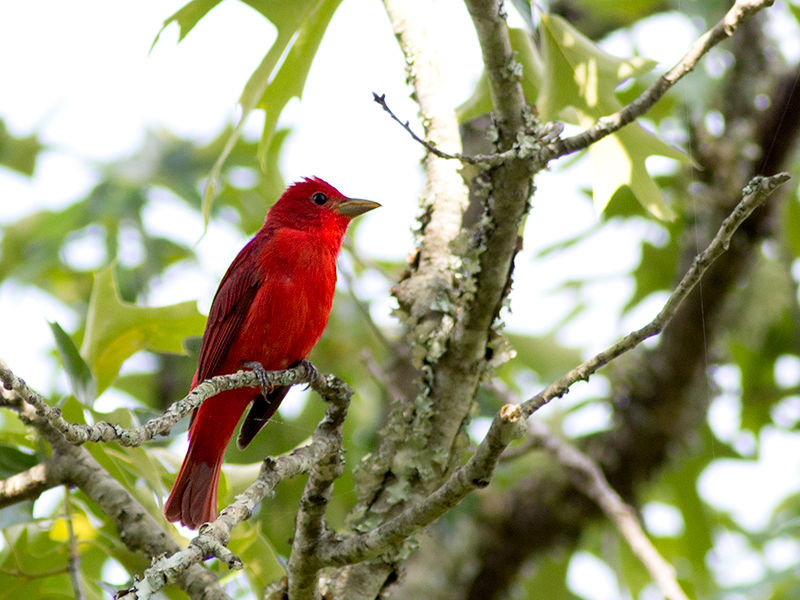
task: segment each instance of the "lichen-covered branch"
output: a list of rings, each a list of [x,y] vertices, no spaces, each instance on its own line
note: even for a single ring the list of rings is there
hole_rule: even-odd
[[[430,153],[425,157],[426,180],[421,201],[424,214],[421,231],[418,264],[411,276],[400,283],[395,292],[402,307],[418,329],[409,335],[411,343],[425,347],[429,326],[419,327],[425,322],[441,320],[441,315],[431,307],[451,297],[454,284],[454,259],[451,244],[459,233],[464,212],[468,203],[468,191],[458,171],[459,165]],[[447,82],[439,69],[438,54],[426,14],[431,9],[428,0],[385,0],[384,5],[406,60],[408,76],[418,102],[426,140],[446,152],[457,152],[461,150],[459,127],[454,108],[448,103],[446,90]]]
[[[506,405],[496,414],[489,432],[467,463],[454,471],[444,484],[423,500],[419,501],[378,527],[366,533],[350,537],[340,541],[328,541],[323,543],[319,550],[319,557],[324,565],[345,565],[361,561],[375,556],[393,545],[402,541],[423,527],[431,523],[461,501],[468,493],[487,485],[501,454],[510,442],[524,434],[522,414],[518,405]]]
[[[697,39],[688,51],[677,64],[629,104],[614,114],[599,119],[597,123],[585,131],[552,144],[544,157],[548,161],[588,147],[595,142],[620,129],[648,111],[663,97],[665,93],[683,77],[694,69],[698,62],[710,49],[732,35],[740,24],[755,13],[773,4],[775,0],[736,0],[733,6],[717,24]]]
[[[341,476],[344,467],[342,453],[343,427],[350,398],[340,397],[338,403],[332,404],[324,419],[317,428],[316,434],[325,447],[325,454],[313,464],[300,501],[288,567],[288,596],[294,600],[315,600],[319,597],[318,582],[318,571],[322,565],[317,554],[321,543],[328,533],[325,526],[325,513],[331,497],[334,482]]]
[[[537,409],[553,398],[562,396],[574,382],[586,379],[609,361],[634,348],[650,336],[658,333],[668,324],[680,305],[714,260],[725,251],[735,231],[754,210],[779,186],[789,179],[788,173],[781,173],[768,177],[756,177],[744,188],[742,200],[723,222],[708,248],[698,255],[691,267],[670,296],[661,311],[649,324],[624,338],[612,347],[583,363],[533,398],[518,405],[506,404],[495,417],[486,436],[467,463],[453,472],[444,484],[428,497],[413,504],[375,529],[340,541],[324,542],[319,551],[320,558],[325,565],[343,565],[371,558],[433,521],[475,489],[488,485],[500,456],[511,441],[523,434],[516,425],[523,422]]]
[[[463,277],[463,263],[455,243],[461,231],[463,216],[468,204],[468,190],[459,172],[460,165],[429,152],[425,158],[426,180],[420,203],[419,246],[406,276],[393,288],[418,382],[416,389],[392,405],[376,452],[360,466],[359,489],[360,502],[354,519],[375,522],[400,509],[406,497],[426,494],[434,484],[427,475],[442,468],[429,466],[446,454],[446,450],[428,443],[433,409],[428,392],[432,385],[432,369],[445,349],[454,326],[460,281]],[[437,23],[428,17],[432,2],[428,0],[384,0],[385,9],[406,60],[408,79],[414,89],[414,98],[418,103],[426,141],[448,153],[459,153],[461,149],[460,133],[454,107],[448,103],[446,74],[440,71],[435,39],[444,33],[432,30]],[[338,594],[350,598],[375,598],[390,577],[394,567],[387,561],[372,565],[356,565],[335,577]],[[426,473],[424,485],[412,484],[420,472]],[[404,490],[399,498],[395,490]]]
[[[226,547],[233,527],[250,516],[255,506],[283,479],[311,469],[328,451],[332,442],[324,433],[317,434],[310,445],[286,455],[265,461],[259,478],[225,510],[215,522],[204,528],[187,549],[181,551],[162,526],[112,477],[102,468],[86,450],[75,444],[86,441],[98,432],[111,432],[120,439],[132,440],[138,436],[152,436],[159,426],[125,429],[110,425],[100,428],[69,423],[36,392],[30,388],[0,360],[0,376],[5,404],[17,412],[22,421],[38,430],[54,449],[47,465],[46,482],[61,482],[80,487],[116,524],[122,541],[133,551],[140,551],[153,558],[160,556],[133,587],[126,591],[125,598],[147,598],[164,586],[169,578],[174,579],[192,598],[223,599],[228,597],[217,584],[215,576],[199,564],[207,557],[216,556],[235,569],[242,564]],[[265,373],[269,382],[279,386],[306,382],[332,405],[320,427],[334,421],[340,426],[353,390],[332,375],[324,379],[310,363],[304,362],[292,369]],[[219,376],[198,385],[193,394],[176,403],[165,415],[168,423],[177,414],[185,414],[206,398],[228,389],[258,385],[256,375],[250,371],[241,371],[231,375]],[[63,432],[71,433],[72,441],[68,442]],[[43,473],[30,473],[40,480]],[[147,423],[159,422],[159,418]]]
[[[499,359],[504,354],[493,347],[492,327],[509,290],[514,256],[520,248],[519,231],[530,206],[529,199],[533,190],[532,176],[542,166],[529,159],[527,154],[486,171],[480,176],[486,196],[484,214],[474,231],[464,232],[469,239],[460,257],[462,273],[461,293],[457,310],[453,310],[454,326],[445,350],[434,371],[430,394],[435,407],[427,443],[432,447],[445,449],[444,461],[452,459],[452,447],[471,406],[481,377],[488,367],[488,356]],[[538,130],[538,124],[530,111],[520,83],[519,65],[514,58],[502,4],[494,0],[467,0],[466,5],[473,22],[481,49],[493,105],[493,116],[497,134],[496,151],[501,152],[520,147],[520,142],[529,142]]]
[[[48,462],[48,477],[65,484],[79,487],[114,522],[122,542],[132,551],[142,553],[151,558],[178,551],[178,547],[161,524],[154,519],[142,505],[83,448],[67,442],[59,431],[29,403],[24,399],[41,396],[30,388],[0,361],[0,380],[6,390],[3,395],[9,408],[16,411],[21,421],[36,430],[52,447],[52,454]],[[219,586],[214,575],[199,565],[195,565],[177,578],[177,583],[192,599],[223,600],[228,598]]]
[[[184,550],[168,552],[153,563],[127,592],[139,600],[151,597],[166,585],[169,579],[175,578],[179,581],[196,568],[202,568],[197,564],[210,557],[217,557],[232,569],[241,568],[242,563],[227,547],[231,532],[235,526],[250,517],[257,504],[272,494],[277,484],[298,474],[308,472],[330,452],[331,445],[337,442],[330,440],[329,427],[340,427],[353,392],[349,386],[337,378],[331,375],[313,379],[311,385],[329,404],[325,417],[317,427],[309,444],[284,455],[264,459],[258,478],[247,489],[236,497],[236,501],[224,509],[215,521],[203,525],[196,536]],[[306,366],[311,377],[315,370]]]
[[[106,422],[100,422],[90,425],[69,422],[63,418],[60,409],[50,406],[42,396],[12,376],[10,369],[0,359],[0,380],[16,393],[23,400],[35,408],[37,414],[45,419],[70,443],[81,444],[88,442],[105,442],[114,441],[124,446],[139,446],[159,435],[167,435],[175,424],[200,405],[203,401],[224,391],[236,388],[258,386],[260,381],[252,371],[241,370],[233,374],[216,376],[202,382],[183,398],[175,402],[161,415],[150,420],[138,427],[126,428]],[[295,367],[278,371],[267,371],[265,381],[271,386],[293,385],[299,383],[308,383],[313,387],[317,384],[313,380],[317,373],[310,363],[304,361]]]

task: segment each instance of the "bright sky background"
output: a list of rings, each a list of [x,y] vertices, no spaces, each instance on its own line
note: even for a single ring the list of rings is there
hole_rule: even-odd
[[[139,149],[147,131],[164,128],[203,144],[236,118],[238,94],[275,37],[273,26],[246,5],[230,0],[223,2],[178,45],[176,25],[166,30],[151,53],[149,49],[163,21],[185,2],[173,0],[130,2],[29,0],[0,3],[0,116],[14,135],[37,134],[51,149],[40,157],[34,180],[0,169],[0,225],[45,207],[61,207],[82,196],[97,180],[91,166],[127,156]],[[294,129],[283,155],[283,172],[289,181],[308,175],[320,175],[349,195],[379,200],[384,207],[365,217],[358,244],[368,253],[384,257],[404,257],[411,247],[410,231],[423,181],[419,161],[424,153],[372,100],[372,92],[385,93],[390,106],[402,119],[416,120],[416,107],[408,98],[403,61],[381,3],[368,0],[345,0],[334,17],[310,74],[302,102],[292,101],[280,122]],[[593,309],[566,330],[564,342],[585,343],[589,335],[597,351],[621,333],[649,321],[663,298],[654,298],[622,324],[613,318],[632,290],[623,275],[637,261],[640,236],[658,237],[659,227],[647,221],[613,229],[566,262],[533,260],[535,250],[595,224],[593,208],[576,190],[589,185],[591,172],[579,167],[570,176],[571,189],[564,189],[564,179],[548,172],[538,176],[533,216],[528,222],[525,251],[518,257],[512,313],[506,320],[513,329],[542,333],[571,306],[571,296],[549,292],[561,281],[593,274],[600,280],[589,288]],[[33,386],[46,391],[54,384],[55,363],[46,355],[53,346],[47,320],[57,320],[69,331],[77,321],[76,315],[37,291],[7,284],[0,287],[0,356]],[[455,105],[467,99],[477,78],[480,55],[466,10],[458,0],[437,0],[431,27],[440,29],[442,67]],[[196,298],[205,312],[221,275],[245,239],[226,224],[212,223],[209,232],[197,245],[204,270],[185,274],[154,292],[148,300],[155,305]],[[742,518],[758,519],[791,487],[800,485],[789,473],[800,473],[798,441],[775,435],[764,443],[762,456],[750,466],[757,471],[759,497],[744,503],[738,489],[737,506]],[[633,39],[643,55],[660,61],[662,71],[680,57],[696,34],[681,16],[670,16],[638,26]],[[156,213],[145,215],[148,223],[194,244],[200,237],[203,223],[166,197]],[[724,464],[701,481],[707,496],[723,504],[742,477],[743,470]],[[723,400],[712,414],[719,428],[731,428],[738,418],[735,400]],[[373,307],[376,321],[390,323],[391,298],[378,284],[368,292],[382,294]],[[76,246],[76,260],[97,261],[96,248]],[[630,51],[631,39],[615,38],[608,47],[622,55]],[[654,507],[654,527],[675,519]],[[261,128],[256,116],[247,128],[256,134]],[[797,52],[798,41],[788,40],[787,53]],[[582,557],[586,570],[599,568],[589,558]],[[585,397],[591,388],[570,397]],[[580,592],[595,599],[592,590]]]

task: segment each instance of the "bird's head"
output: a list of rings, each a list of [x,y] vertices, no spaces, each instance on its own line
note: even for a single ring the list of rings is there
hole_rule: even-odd
[[[289,186],[267,213],[265,227],[287,227],[305,231],[326,233],[341,238],[344,234],[351,219],[381,205],[376,202],[365,200],[348,198],[327,182],[317,177],[308,177]]]

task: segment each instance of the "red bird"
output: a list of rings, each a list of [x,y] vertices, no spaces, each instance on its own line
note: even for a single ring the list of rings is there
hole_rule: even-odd
[[[347,198],[332,186],[319,178],[307,178],[290,186],[268,212],[263,226],[240,252],[228,269],[219,286],[211,307],[201,346],[198,366],[191,388],[211,376],[234,373],[250,362],[258,362],[267,370],[286,369],[306,358],[321,336],[329,318],[336,282],[336,262],[348,225],[352,218],[380,206],[375,202]],[[218,481],[225,449],[243,412],[252,401],[253,405],[241,427],[237,441],[239,449],[245,448],[273,415],[289,388],[279,387],[263,391],[254,386],[224,392],[207,400],[193,413],[189,430],[189,448],[163,510],[168,521],[179,521],[193,529],[216,518]]]

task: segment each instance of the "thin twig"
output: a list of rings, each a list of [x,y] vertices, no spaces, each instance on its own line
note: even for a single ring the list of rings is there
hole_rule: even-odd
[[[351,237],[347,236],[343,242],[343,246],[351,255],[355,261],[363,267],[371,269],[381,275],[384,280],[393,284],[397,282],[397,273],[393,273],[388,270],[376,260],[363,256],[358,250],[353,242]]]
[[[402,121],[389,107],[385,99],[385,94],[378,94],[373,91],[373,100],[380,105],[390,116],[393,120],[399,124],[410,134],[412,138],[423,146],[431,153],[441,158],[449,160],[458,160],[466,163],[480,165],[488,167],[494,166],[500,164],[517,155],[516,148],[500,153],[484,155],[466,155],[462,153],[448,153],[441,150],[434,144],[416,134],[411,127],[408,120]]]
[[[713,262],[726,250],[735,231],[754,210],[763,203],[772,192],[790,178],[787,173],[783,172],[769,177],[759,176],[753,178],[743,189],[743,197],[732,212],[722,223],[717,233],[707,248],[694,259],[691,266],[656,317],[644,327],[630,333],[618,342],[573,369],[535,396],[523,402],[522,407],[526,417],[530,415],[553,399],[561,396],[566,393],[571,385],[578,381],[586,380],[599,369],[622,354],[630,350],[648,338],[660,333],[673,317],[682,303]]]
[[[74,526],[74,513],[71,502],[69,485],[64,485],[64,502],[66,513],[66,521],[68,532],[68,569],[73,589],[75,600],[83,600],[85,597],[81,583],[80,564],[80,556],[77,539]]]
[[[552,160],[586,148],[601,139],[615,132],[646,113],[682,78],[694,69],[701,58],[712,48],[732,35],[742,22],[757,12],[774,4],[774,0],[737,0],[734,5],[718,23],[695,41],[688,51],[676,65],[630,103],[615,113],[601,118],[591,127],[581,133],[547,144],[544,152],[537,155],[543,165]],[[496,166],[514,158],[520,158],[520,152],[516,147],[505,151],[491,154],[470,156],[460,153],[448,153],[441,150],[434,144],[420,137],[412,130],[408,121],[402,121],[388,106],[385,99],[385,94],[379,95],[373,91],[373,99],[419,143],[432,153],[441,158],[489,167]],[[559,127],[558,132],[564,127],[554,123],[550,127]]]
[[[353,302],[365,320],[369,329],[386,349],[393,353],[397,352],[395,346],[387,339],[382,330],[374,321],[370,312],[368,304],[357,296],[354,287],[354,276],[340,265],[339,270],[343,277],[347,285],[348,292]]]
[[[369,349],[364,349],[361,355],[366,370],[378,386],[382,388],[391,398],[393,402],[397,402],[404,398],[406,395],[396,382],[394,378],[388,376],[384,368],[378,365],[373,355]]]
[[[650,574],[667,600],[689,600],[676,579],[674,568],[663,558],[644,532],[632,508],[626,504],[608,482],[599,466],[587,455],[574,446],[557,437],[545,424],[538,420],[531,420],[529,433],[532,439],[551,454],[566,470],[576,487],[597,504],[617,528]]]
[[[601,118],[591,127],[583,132],[555,142],[549,146],[549,152],[544,156],[545,162],[585,148],[630,123],[650,110],[664,95],[672,87],[683,77],[695,68],[698,62],[710,49],[732,35],[738,26],[745,20],[757,12],[773,4],[775,0],[736,0],[734,5],[717,24],[697,39],[692,45],[689,50],[677,64],[629,104],[614,114]]]

